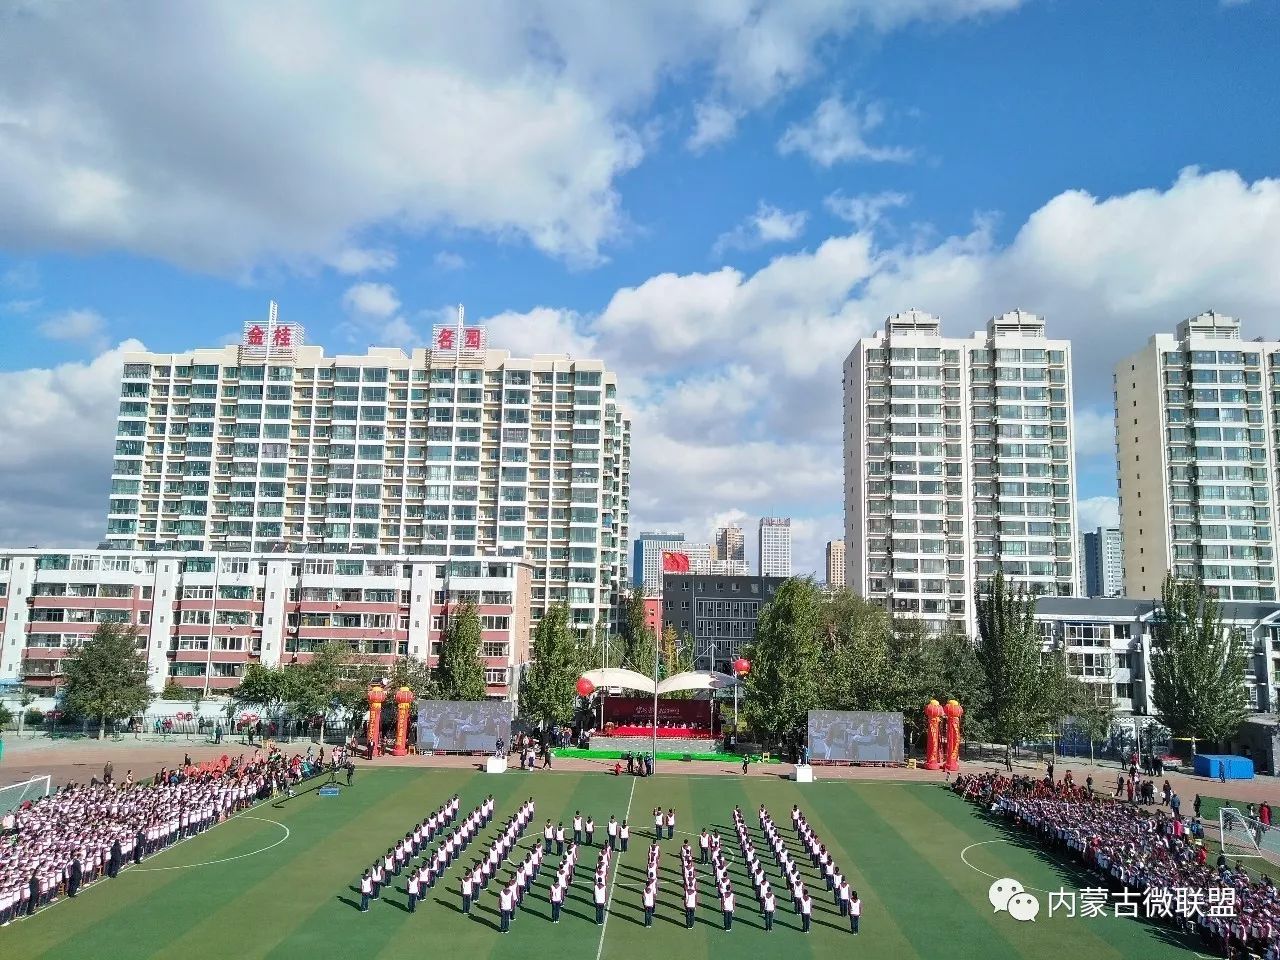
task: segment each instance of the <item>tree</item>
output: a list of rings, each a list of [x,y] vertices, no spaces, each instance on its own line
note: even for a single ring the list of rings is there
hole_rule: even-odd
[[[985,674],[989,703],[986,717],[989,736],[1007,746],[1010,758],[1014,746],[1033,735],[1043,733],[1062,706],[1062,691],[1065,669],[1059,669],[1060,656],[1042,659],[1042,639],[1034,617],[1036,600],[1022,588],[1013,589],[998,571],[994,578],[974,592],[979,632],[977,658]]]
[[[479,617],[474,603],[465,602],[454,611],[442,641],[437,670],[442,699],[473,702],[486,699],[486,688],[483,663],[479,657],[482,637]]]
[[[821,636],[824,632],[822,596],[812,578],[793,578],[784,582],[760,612],[754,641],[748,654],[753,666],[746,678],[745,717],[755,731],[791,737],[807,725],[807,711],[820,705],[825,669]]]
[[[1224,627],[1219,601],[1200,584],[1165,577],[1160,605],[1153,620],[1152,663],[1152,699],[1161,719],[1177,735],[1221,742],[1232,737],[1251,710],[1244,679],[1250,654],[1242,635]]]
[[[152,694],[147,684],[147,663],[145,654],[138,650],[138,632],[135,628],[113,623],[98,624],[93,635],[65,659],[63,697],[64,710],[86,718],[98,718],[100,739],[105,733],[106,725],[144,711],[151,701]]]
[[[622,651],[620,661],[622,666],[649,677],[653,671],[654,645],[656,641],[653,630],[648,625],[645,608],[645,596],[642,588],[635,587],[624,602],[623,615],[620,625],[622,644]]]
[[[967,740],[985,740],[989,737],[987,719],[990,697],[983,669],[974,643],[961,628],[951,627],[942,631],[934,641],[932,648],[938,672],[939,701],[955,699],[964,707],[963,731]]]
[[[235,701],[260,707],[266,716],[278,716],[286,704],[294,702],[298,676],[297,667],[268,667],[258,663],[250,663],[246,667],[240,683],[232,692],[231,696]]]
[[[892,629],[890,615],[880,606],[870,602],[848,590],[841,590],[829,597],[821,597],[821,625],[820,638],[826,660],[826,669],[815,707],[838,710],[878,710],[891,708],[887,702],[891,671],[889,639]]]
[[[558,602],[547,611],[537,625],[532,636],[532,660],[521,679],[518,691],[519,714],[543,727],[560,726],[572,723],[577,705],[576,683],[583,670],[583,655],[570,624],[570,614],[567,605]]]
[[[1090,764],[1094,766],[1095,760],[1094,751],[1096,742],[1108,738],[1114,721],[1115,709],[1113,698],[1104,689],[1104,685],[1088,683],[1072,678],[1067,689],[1067,698],[1073,705],[1071,712],[1074,724],[1089,739]]]
[[[189,694],[187,688],[179,684],[174,679],[169,679],[166,683],[161,693],[161,699],[168,701],[185,701],[189,699]]]
[[[662,679],[694,670],[695,662],[693,639],[686,634],[681,634],[672,626],[668,625],[662,634],[660,653],[660,674]],[[663,696],[673,699],[691,699],[696,695],[694,690],[668,692]]]

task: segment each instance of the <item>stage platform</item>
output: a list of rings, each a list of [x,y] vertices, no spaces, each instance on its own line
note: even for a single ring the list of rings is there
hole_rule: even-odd
[[[659,753],[682,755],[686,753],[698,755],[719,753],[722,742],[715,739],[699,738],[659,737],[657,742]],[[651,736],[639,736],[633,737],[619,736],[593,735],[590,740],[591,751],[648,752],[652,749],[653,741]]]

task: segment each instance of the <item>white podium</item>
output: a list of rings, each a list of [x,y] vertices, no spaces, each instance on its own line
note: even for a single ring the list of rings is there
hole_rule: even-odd
[[[498,774],[506,772],[508,766],[506,757],[502,756],[490,756],[486,758],[485,767],[485,772],[491,774]]]
[[[797,764],[794,768],[791,779],[798,783],[812,783],[814,780],[813,768],[809,765],[805,764]]]

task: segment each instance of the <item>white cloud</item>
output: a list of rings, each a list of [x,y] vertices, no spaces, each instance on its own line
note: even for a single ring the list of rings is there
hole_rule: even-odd
[[[1080,398],[1077,394],[1077,405],[1073,416],[1074,443],[1077,460],[1104,458],[1109,459],[1114,457],[1115,447],[1115,420],[1113,407],[1089,407],[1079,406]],[[1081,345],[1072,345],[1078,353]],[[1073,357],[1073,366],[1080,361]]]
[[[382,318],[390,317],[398,311],[401,304],[394,287],[387,283],[360,282],[349,287],[343,296],[343,303],[350,311],[371,317]]]
[[[454,271],[464,269],[467,264],[465,259],[460,255],[456,253],[442,250],[437,253],[434,258],[434,264],[438,269],[446,271]]]
[[[803,153],[820,166],[827,168],[844,161],[905,162],[913,158],[912,150],[896,146],[876,146],[867,142],[867,135],[881,125],[884,119],[883,107],[876,103],[847,103],[838,96],[831,96],[821,102],[807,121],[789,125],[778,142],[779,152],[785,155],[795,152]]]
[[[0,472],[5,478],[5,492],[0,501],[0,542],[9,545],[95,545],[104,534],[123,352],[144,349],[138,341],[128,341],[88,362],[0,373],[0,393],[6,400],[0,407]]]
[[[95,310],[84,308],[67,310],[51,316],[38,325],[38,333],[51,340],[89,342],[98,348],[106,329],[106,323],[103,317]]]
[[[838,190],[824,198],[824,205],[831,214],[854,225],[857,229],[861,230],[878,224],[887,210],[904,206],[910,202],[909,194],[893,191],[883,191],[875,193],[852,195],[848,195]]]
[[[1101,526],[1119,526],[1119,515],[1118,498],[1111,496],[1096,496],[1080,499],[1077,504],[1078,514],[1078,528],[1081,533],[1090,532]]]
[[[700,153],[731,138],[734,134],[742,113],[717,102],[701,101],[695,105],[694,128],[686,141],[686,148],[695,153]]]
[[[807,211],[786,212],[775,206],[760,201],[755,212],[731,230],[719,236],[712,247],[713,256],[720,257],[728,250],[749,250],[773,243],[790,242],[802,234],[808,218]]]
[[[338,252],[330,261],[330,265],[340,274],[351,275],[385,272],[394,268],[397,263],[397,257],[394,251],[386,249],[372,249],[356,247],[348,247]]]
[[[464,230],[524,243],[573,263],[592,264],[628,224],[616,181],[644,159],[647,112],[668,87],[705,106],[692,142],[707,145],[730,134],[729,117],[761,106],[826,69],[825,44],[857,33],[880,34],[920,21],[948,21],[1014,8],[1018,0],[841,0],[698,4],[669,0],[640,4],[564,3],[553,0],[500,4],[386,2],[356,11],[348,3],[283,1],[246,8],[216,3],[193,9],[157,3],[120,10],[69,4],[27,4],[0,31],[0,245],[14,251],[129,251],[204,270],[237,274],[255,266],[328,264],[349,275],[385,269],[388,258],[357,244],[370,231]],[[146,50],[146,56],[121,57],[121,49]]]
[[[1210,306],[1243,319],[1245,337],[1271,335],[1280,304],[1280,178],[1244,182],[1236,173],[1186,171],[1170,186],[1099,198],[1071,191],[1050,199],[1001,246],[983,221],[963,235],[885,246],[867,230],[829,238],[811,250],[781,255],[750,275],[727,266],[708,272],[662,274],[616,292],[597,313],[580,313],[551,306],[486,318],[491,344],[521,354],[564,352],[602,358],[619,374],[621,398],[633,423],[632,529],[686,527],[720,514],[779,514],[812,521],[806,545],[795,548],[797,570],[821,570],[820,545],[838,533],[842,479],[840,364],[855,340],[882,325],[885,315],[916,305],[942,317],[946,332],[965,336],[994,314],[1019,305],[1047,317],[1049,335],[1073,339],[1079,467],[1105,477],[1111,472],[1102,451],[1111,443],[1107,411],[1113,365],[1147,338]],[[6,478],[6,499],[0,506],[0,536],[7,542],[47,542],[81,526],[99,536],[117,390],[118,354],[90,364],[0,375],[0,390],[16,401],[0,411],[0,470]],[[1115,498],[1089,496],[1080,500],[1080,526],[1111,521]],[[98,492],[59,505],[66,483]]]

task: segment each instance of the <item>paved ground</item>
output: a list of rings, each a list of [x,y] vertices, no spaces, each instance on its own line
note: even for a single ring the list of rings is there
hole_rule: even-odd
[[[118,741],[52,740],[45,737],[8,737],[5,741],[3,759],[0,763],[0,786],[20,782],[38,775],[51,775],[55,784],[101,776],[103,764],[111,759],[118,779],[131,769],[138,780],[151,775],[160,767],[179,765],[187,754],[196,762],[253,750],[238,738],[228,738],[218,747],[198,738],[140,739],[126,737]],[[1225,797],[1247,803],[1280,802],[1280,782],[1270,776],[1222,784],[1215,780],[1172,772],[1167,778],[1183,799],[1183,809],[1189,811],[1194,794]],[[926,781],[943,779],[944,773],[900,767],[816,767],[817,779],[903,780]],[[738,763],[659,761],[657,773],[708,776],[742,776]],[[481,760],[471,757],[443,756],[384,757],[372,762],[379,765],[430,767],[479,767]],[[1087,763],[1072,763],[1060,759],[1055,772],[1059,776],[1071,769],[1079,783],[1092,772],[1097,790],[1113,790],[1118,769],[1114,765],[1090,767]],[[562,758],[553,762],[553,770],[598,771],[603,775],[611,775],[613,761]],[[789,777],[793,768],[789,763],[752,766],[748,777]],[[1043,773],[1043,765],[1025,763],[1014,765],[1021,773]],[[993,764],[972,762],[961,765],[966,772],[995,768]],[[311,741],[295,740],[285,748],[304,751]]]

